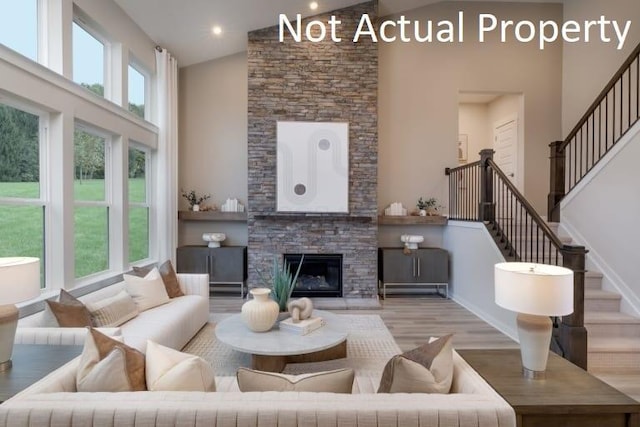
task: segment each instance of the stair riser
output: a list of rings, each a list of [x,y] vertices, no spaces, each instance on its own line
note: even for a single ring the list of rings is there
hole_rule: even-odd
[[[620,309],[620,299],[596,299],[585,299],[585,311],[590,312],[600,312],[604,311],[609,312],[618,312]]]
[[[640,352],[602,352],[588,351],[588,371],[593,372],[607,372],[636,373],[640,372]]]
[[[596,277],[589,276],[585,276],[585,289],[589,289],[598,290],[602,289],[602,277],[594,276]]]
[[[640,338],[640,325],[636,324],[614,324],[592,323],[594,324],[587,323],[585,326],[588,332],[589,337],[613,337],[636,338]]]

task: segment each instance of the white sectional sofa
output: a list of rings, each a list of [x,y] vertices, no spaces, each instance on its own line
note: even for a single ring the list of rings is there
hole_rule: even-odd
[[[125,343],[144,352],[147,338],[165,346],[179,350],[209,321],[209,291],[208,274],[178,274],[179,285],[185,296],[173,298],[167,303],[142,312],[132,319],[116,328],[99,329],[109,335],[122,335]],[[19,320],[16,336],[16,343],[27,344],[48,344],[83,345],[86,333],[86,328],[40,327],[42,320],[43,312],[39,312]],[[113,296],[125,288],[124,282],[119,282],[78,298],[83,302],[93,302]]]

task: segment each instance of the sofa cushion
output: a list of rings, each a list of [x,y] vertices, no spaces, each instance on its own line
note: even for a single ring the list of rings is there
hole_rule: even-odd
[[[145,368],[147,388],[151,391],[216,391],[215,376],[212,367],[203,359],[194,355],[180,352],[148,340],[146,348]]]
[[[80,358],[76,376],[76,388],[78,392],[107,392],[142,391],[146,389],[145,382],[145,355],[115,339],[109,337],[91,328],[87,334],[84,347]]]
[[[161,276],[169,298],[184,296],[179,284],[177,276],[170,260],[166,260],[162,265],[158,266],[158,270]],[[136,276],[145,277],[154,267],[133,267],[133,271]]]
[[[453,362],[452,335],[447,335],[417,348],[393,357],[384,368],[378,393],[449,393],[453,377]]]
[[[79,327],[92,326],[92,320],[90,312],[84,305],[84,304],[63,289],[60,289],[59,301],[46,300],[46,305],[55,318],[58,326],[63,327]],[[48,324],[51,321],[47,320]]]
[[[94,326],[99,327],[116,327],[135,317],[138,313],[138,309],[132,297],[124,290],[112,297],[106,298],[101,301],[87,303],[86,306],[92,315]]]
[[[245,368],[239,368],[236,375],[238,383],[239,389],[243,392],[278,391],[304,391],[319,392],[342,393],[351,393],[354,379],[354,371],[351,369],[342,369],[297,375],[291,375],[253,370]]]
[[[122,275],[125,281],[125,289],[133,299],[139,311],[141,312],[166,303],[170,300],[168,296],[163,282],[157,268],[153,268],[146,276],[142,278],[137,276],[126,274]]]

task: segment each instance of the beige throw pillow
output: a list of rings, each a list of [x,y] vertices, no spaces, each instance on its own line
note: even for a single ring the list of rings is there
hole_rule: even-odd
[[[168,260],[158,267],[158,270],[161,276],[169,298],[184,296],[179,284],[177,276],[170,260]],[[133,274],[140,277],[146,276],[153,268],[133,267]]]
[[[239,388],[242,392],[263,391],[285,391],[347,393],[352,393],[354,377],[354,371],[351,369],[343,369],[298,375],[291,375],[253,370],[245,368],[239,368],[236,375]]]
[[[180,352],[171,348],[163,346],[151,341],[147,341],[145,367],[147,388],[151,391],[216,391],[215,382],[215,376],[212,367],[203,359],[194,355]]]
[[[156,267],[143,278],[132,275],[124,274],[125,288],[127,292],[133,299],[139,311],[141,312],[166,303],[170,300],[168,296],[163,281]]]
[[[87,309],[89,310],[93,318],[94,327],[114,327],[119,326],[138,315],[138,309],[132,297],[128,294],[126,290],[122,290],[117,294],[111,297],[95,302],[86,304]]]
[[[93,328],[89,328],[80,360],[76,377],[76,388],[78,392],[108,392],[141,391],[145,390],[145,355],[115,339],[106,336]]]
[[[89,310],[85,307],[83,303],[63,289],[61,289],[58,302],[50,300],[46,300],[46,307],[48,308],[55,318],[58,326],[63,327],[81,327],[92,326],[92,319]],[[47,317],[48,313],[44,313],[43,317]],[[45,321],[50,323],[50,320]]]
[[[453,360],[452,335],[448,335],[409,351],[393,357],[386,365],[383,372],[378,393],[449,393],[453,377]]]

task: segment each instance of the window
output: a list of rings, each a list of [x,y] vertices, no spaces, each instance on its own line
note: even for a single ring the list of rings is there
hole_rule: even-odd
[[[37,62],[38,38],[38,21],[37,0],[0,0],[0,42],[10,48]]]
[[[76,279],[109,269],[109,221],[108,184],[109,180],[108,171],[107,153],[108,146],[106,137],[83,127],[76,126],[74,138],[74,197],[75,201],[74,218],[75,275]]]
[[[129,147],[128,183],[129,205],[129,256],[128,258],[129,262],[133,262],[145,259],[149,257],[149,217],[148,188],[148,177],[149,151],[133,147]]]
[[[41,169],[41,116],[4,104],[0,104],[0,256],[29,256],[41,258],[41,268],[43,268],[45,259],[44,246],[44,225],[45,205],[41,196],[42,192],[40,183]],[[44,286],[44,272],[41,279]]]
[[[145,118],[146,77],[132,65],[129,65],[128,70],[128,99],[129,97],[128,106],[129,110],[142,118]]]
[[[72,34],[73,52],[73,80],[84,87],[101,96],[104,96],[105,74],[105,47],[103,43],[74,21]]]

